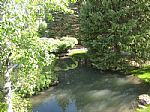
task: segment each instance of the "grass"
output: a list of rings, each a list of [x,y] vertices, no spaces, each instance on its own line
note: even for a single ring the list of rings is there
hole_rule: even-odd
[[[150,112],[150,106],[144,109],[137,109],[137,112]]]
[[[85,48],[83,49],[74,49],[68,51],[70,52],[66,55],[71,56],[81,54],[86,54],[88,50]]]
[[[142,67],[142,68],[131,71],[131,73],[135,75],[146,82],[150,83],[150,65],[149,65]]]
[[[143,67],[142,68],[131,71],[131,73],[135,75],[139,78],[147,83],[149,83],[150,85],[150,65],[147,65]],[[148,106],[146,107],[148,108],[142,109],[137,109],[137,112],[150,112],[150,105]]]

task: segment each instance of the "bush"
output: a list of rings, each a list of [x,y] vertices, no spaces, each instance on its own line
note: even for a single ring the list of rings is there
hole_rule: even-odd
[[[42,40],[41,39],[37,39],[34,44],[36,44],[39,46],[34,46],[34,48],[32,49],[23,49],[22,52],[18,52],[23,55],[21,57],[19,54],[18,58],[16,55],[18,66],[14,71],[12,76],[13,86],[15,90],[20,96],[25,97],[31,96],[34,94],[35,94],[45,88],[49,87],[51,83],[55,80],[57,80],[53,70],[55,70],[54,69],[56,58],[54,54],[48,53],[53,49],[53,45],[49,43],[46,39]],[[30,56],[30,58],[27,57]]]
[[[95,67],[105,70],[107,69],[118,70],[127,68],[129,66],[128,64],[130,60],[133,60],[139,63],[142,63],[147,60],[150,60],[150,50],[149,52],[150,46],[150,20],[149,22],[150,14],[149,1],[147,0],[131,0],[133,1],[127,0],[100,0],[87,0],[83,2],[81,9],[80,17],[81,29],[81,34],[82,34],[81,38],[82,42],[89,50],[89,57]]]
[[[66,42],[67,43],[68,41],[68,45],[69,43],[71,48],[75,46],[74,45],[78,44],[78,40],[76,38],[70,37],[63,37],[59,40]]]
[[[73,48],[77,43],[78,45],[78,40],[76,38],[70,37],[63,37],[60,39],[46,38],[45,40],[50,44],[51,44],[52,47],[51,48],[50,52],[56,52],[54,53],[61,52],[66,52],[68,49]]]
[[[31,112],[32,111],[31,108],[31,104],[29,100],[30,99],[26,99],[19,97],[21,96],[17,94],[13,94],[13,101],[12,99],[13,105],[13,111],[16,112]],[[8,107],[6,103],[4,102],[0,102],[0,112],[7,112]]]
[[[17,94],[13,94],[13,108],[14,112],[32,112],[30,100],[29,102],[29,99],[26,99],[22,98]]]
[[[3,102],[0,102],[0,112],[6,112],[7,110],[7,104]]]
[[[38,32],[40,35],[41,36],[45,36],[46,31],[47,27],[47,23],[44,21],[39,21],[38,25],[39,23],[38,28]]]
[[[44,89],[49,87],[57,78],[56,74],[54,72],[54,68],[56,60],[56,56],[52,53],[48,53],[51,52],[62,52],[67,50],[70,48],[74,47],[74,45],[78,43],[77,39],[69,37],[65,37],[61,39],[62,40],[56,39],[42,38],[37,41],[37,43],[39,46],[35,48],[36,49],[30,53],[36,56],[36,58],[34,57],[25,59],[25,61],[22,60],[24,57],[21,58],[22,61],[18,67],[18,70],[15,70],[17,71],[13,73],[13,79],[15,91],[22,97],[28,97],[38,93],[40,91]],[[24,53],[28,52],[29,54],[30,52],[31,51],[24,51]],[[29,69],[27,72],[26,69]],[[27,63],[31,62],[30,63],[30,64]],[[39,61],[36,61],[37,60]],[[27,66],[24,66],[25,65]]]
[[[40,91],[44,89],[49,87],[53,82],[53,81],[57,80],[57,78],[55,74],[54,73],[54,68],[53,68],[55,64],[55,58],[51,58],[52,63],[51,61],[50,65],[46,66],[43,66],[41,65],[41,68],[36,68],[33,70],[28,72],[27,74],[22,72],[23,71],[16,71],[19,77],[17,79],[15,75],[16,73],[14,73],[13,81],[14,81],[15,92],[19,94],[20,94],[21,97],[28,97],[38,93]],[[39,66],[40,66],[40,65],[36,65]]]
[[[59,51],[65,51],[71,48],[73,48],[77,43],[78,45],[78,40],[76,38],[70,37],[62,37],[60,40],[61,42],[59,46]]]

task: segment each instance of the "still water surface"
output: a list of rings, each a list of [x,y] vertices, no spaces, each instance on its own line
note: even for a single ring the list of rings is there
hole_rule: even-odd
[[[101,72],[97,70],[88,67],[82,66],[80,66],[73,70],[66,71],[61,73],[60,82],[60,83],[57,87],[53,88],[41,93],[41,95],[35,96],[30,100],[32,100],[33,108],[33,112],[134,112],[136,103],[136,99],[138,95],[149,92],[146,86],[146,85],[140,83],[140,82],[136,77],[132,76],[126,76],[114,73],[113,74]]]

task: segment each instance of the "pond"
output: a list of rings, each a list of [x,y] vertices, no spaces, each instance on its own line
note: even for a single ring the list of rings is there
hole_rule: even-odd
[[[31,98],[33,106],[33,112],[134,112],[136,107],[137,103],[136,99],[138,95],[149,92],[146,85],[142,84],[137,78],[131,75],[130,76],[126,76],[118,73],[106,73],[83,65],[81,66],[76,67],[78,68],[67,70],[69,71],[61,72],[61,73],[59,77],[60,83],[59,85],[43,92],[39,95]]]

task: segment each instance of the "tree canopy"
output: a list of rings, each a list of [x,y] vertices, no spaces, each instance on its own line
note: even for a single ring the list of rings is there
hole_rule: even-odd
[[[149,8],[150,3],[149,0],[125,0],[127,1],[121,0],[108,0],[110,1],[102,0],[85,0],[83,4],[82,4],[80,16],[81,30],[82,35],[81,39],[83,44],[89,48],[89,57],[95,67],[101,69],[105,69],[103,70],[109,69],[113,70],[126,69],[131,61],[135,61],[137,63],[143,63],[148,60],[150,60],[150,26],[149,28],[150,22],[150,6]]]

